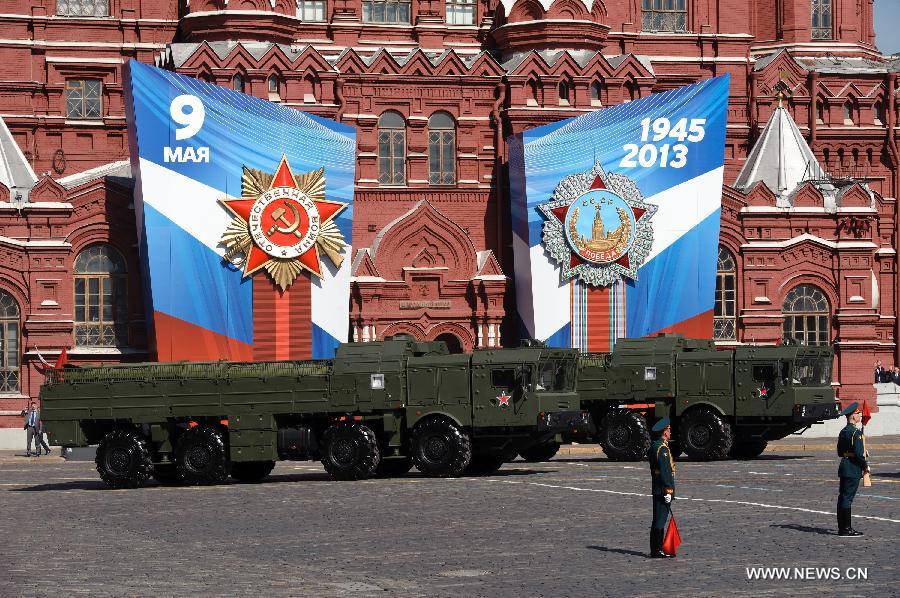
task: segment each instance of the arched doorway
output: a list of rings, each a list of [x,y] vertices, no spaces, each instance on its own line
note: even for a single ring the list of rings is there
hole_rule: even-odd
[[[462,344],[459,338],[455,335],[451,333],[442,333],[435,338],[435,341],[443,341],[447,344],[448,349],[451,354],[458,354],[463,352]]]

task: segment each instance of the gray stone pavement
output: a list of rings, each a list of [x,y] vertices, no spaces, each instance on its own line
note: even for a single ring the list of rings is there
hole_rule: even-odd
[[[543,464],[511,463],[491,477],[441,480],[410,477],[353,482],[330,482],[318,462],[280,463],[267,483],[196,488],[151,487],[116,491],[106,489],[89,462],[67,462],[57,457],[26,458],[0,453],[0,596],[100,595],[421,596],[728,596],[900,595],[900,438],[870,445],[875,483],[855,500],[854,525],[867,534],[863,539],[845,539],[834,535],[837,460],[832,447],[786,442],[752,462],[678,463],[675,512],[683,540],[677,559],[646,559],[650,510],[648,467],[642,463],[614,463],[576,450]],[[867,581],[836,579],[748,580],[747,567],[802,567],[804,576],[818,575],[807,567],[840,568],[827,574],[845,576],[847,567],[867,568]]]

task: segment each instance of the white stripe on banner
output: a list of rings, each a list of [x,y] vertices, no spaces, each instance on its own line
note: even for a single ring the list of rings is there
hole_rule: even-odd
[[[725,167],[721,167],[645,199],[645,202],[658,206],[658,210],[651,220],[654,232],[654,239],[650,253],[645,263],[649,262],[693,228],[721,207],[721,192],[717,193],[710,192],[710,188],[721,190]]]
[[[535,323],[534,337],[538,339],[547,339],[570,321],[570,291],[568,282],[562,283],[560,279],[560,267],[545,254],[543,245],[537,245],[529,249],[531,266],[532,284],[531,292],[533,304]]]
[[[217,203],[219,199],[226,196],[223,192],[145,159],[140,158],[143,201],[190,235],[219,255],[224,255],[224,248],[218,245],[220,239],[231,219],[229,213]]]
[[[313,283],[311,287],[312,321],[335,339],[341,342],[346,342],[349,330],[349,303],[348,290],[350,286],[352,246],[344,249],[344,259],[340,269],[335,268],[329,257],[322,253],[320,257],[324,276],[322,279],[312,276]],[[340,306],[347,306],[343,310]]]

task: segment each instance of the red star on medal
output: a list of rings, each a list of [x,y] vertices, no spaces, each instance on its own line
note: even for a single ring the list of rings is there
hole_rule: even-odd
[[[499,407],[508,407],[510,402],[510,397],[504,390],[497,398]]]
[[[222,204],[233,214],[247,222],[251,229],[255,223],[250,220],[252,216],[257,223],[267,218],[271,221],[273,212],[289,227],[277,227],[279,222],[265,224],[260,230],[266,231],[262,238],[271,240],[272,232],[276,230],[284,234],[284,228],[288,229],[299,238],[309,233],[314,235],[312,245],[294,258],[303,268],[320,277],[322,272],[319,250],[319,243],[314,241],[325,225],[335,217],[347,205],[339,202],[310,198],[304,194],[302,201],[289,197],[290,189],[301,191],[284,154],[266,193],[276,189],[280,194],[276,201],[268,201],[277,204],[274,208],[265,210],[257,205],[266,194],[258,197],[222,200]],[[296,238],[291,239],[287,234],[288,241],[282,236],[282,243],[274,242],[274,250],[270,249],[270,254],[259,246],[259,241],[255,237],[244,262],[243,275],[247,276],[266,266],[271,259],[281,257],[277,251],[282,250],[285,243],[296,242]],[[304,202],[315,206],[318,222],[314,212],[304,206]],[[286,218],[285,214],[294,215],[293,222]],[[310,233],[310,224],[315,224],[315,229]]]

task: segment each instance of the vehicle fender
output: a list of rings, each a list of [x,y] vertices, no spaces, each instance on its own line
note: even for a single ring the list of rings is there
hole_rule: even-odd
[[[407,421],[410,429],[414,428],[417,424],[424,420],[439,418],[448,419],[461,428],[468,427],[471,423],[470,419],[465,417],[463,413],[455,413],[450,410],[445,409],[437,410],[430,410],[426,412],[421,410],[408,409]]]
[[[722,409],[721,406],[709,401],[701,400],[692,401],[686,406],[682,408],[678,401],[675,402],[675,415],[681,417],[694,409],[702,406],[708,408],[722,416],[722,417],[730,419],[731,416]]]

